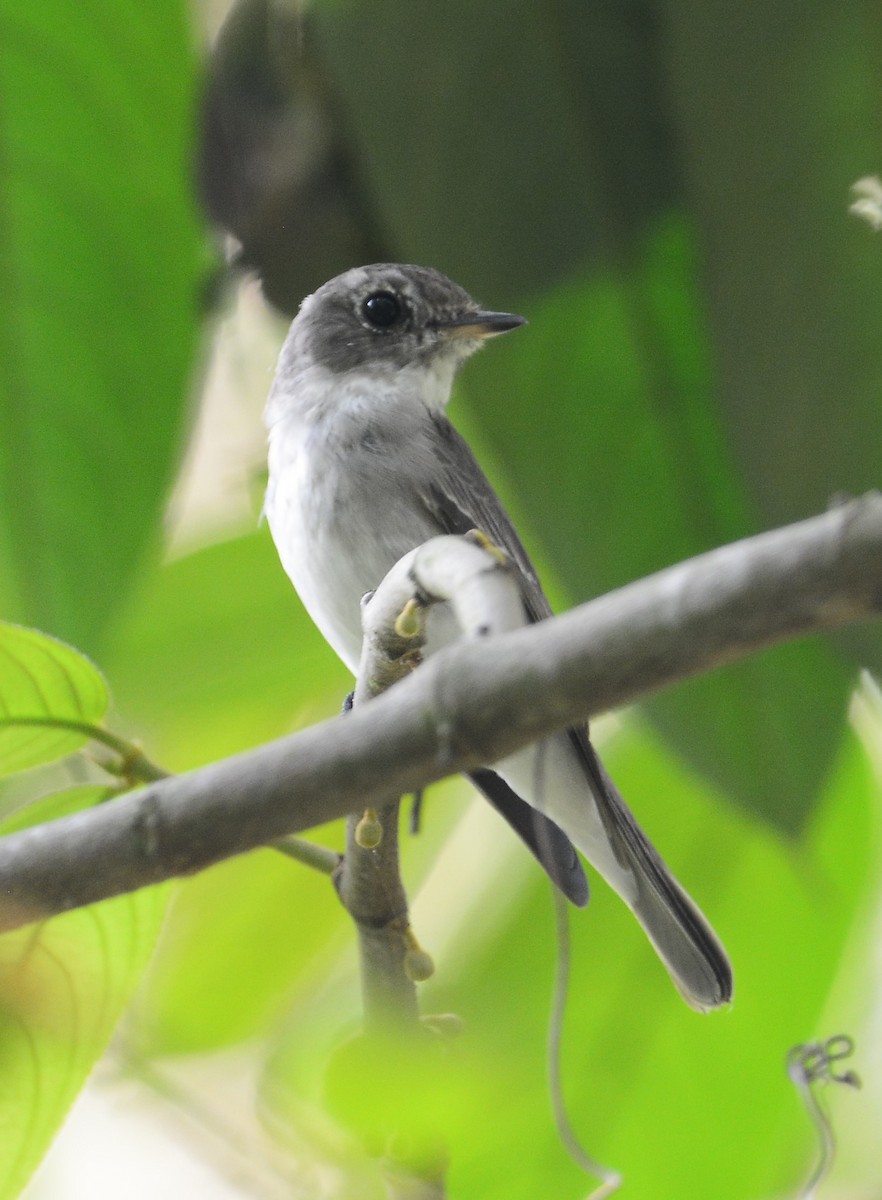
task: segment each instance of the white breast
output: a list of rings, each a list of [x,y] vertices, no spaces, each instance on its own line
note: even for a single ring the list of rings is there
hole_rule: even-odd
[[[404,554],[440,531],[419,501],[420,483],[431,466],[430,429],[425,407],[414,403],[412,390],[397,404],[394,393],[386,393],[383,410],[353,389],[338,384],[333,394],[333,407],[327,404],[328,390],[319,387],[314,404],[301,388],[296,409],[280,407],[271,395],[269,407],[269,481],[264,510],[283,565],[312,619],[339,656],[354,672],[357,668],[362,638],[359,604],[364,593],[376,587],[393,564]]]

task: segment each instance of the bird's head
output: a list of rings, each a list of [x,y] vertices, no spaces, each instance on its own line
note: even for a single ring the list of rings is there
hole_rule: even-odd
[[[354,370],[397,370],[419,366],[436,370],[443,365],[453,371],[489,338],[525,324],[525,319],[514,314],[482,310],[464,289],[433,268],[396,264],[376,264],[352,269],[334,278],[304,300],[289,337],[294,352],[334,372],[343,373]]]

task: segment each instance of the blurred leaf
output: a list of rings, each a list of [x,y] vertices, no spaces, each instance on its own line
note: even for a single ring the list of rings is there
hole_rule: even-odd
[[[589,910],[571,915],[573,967],[564,1050],[564,1082],[575,1125],[592,1155],[624,1172],[628,1194],[640,1197],[713,1195],[716,1200],[773,1194],[793,1181],[782,1177],[782,1167],[799,1171],[796,1146],[810,1152],[809,1135],[783,1068],[789,1046],[812,1035],[827,999],[851,923],[876,883],[871,875],[879,851],[873,827],[879,792],[861,752],[850,736],[811,828],[798,850],[760,826],[728,812],[645,733],[629,728],[607,752],[614,774],[666,857],[709,915],[733,957],[736,984],[733,1010],[703,1018],[686,1009],[628,911],[594,875]],[[458,1196],[513,1200],[547,1194],[580,1194],[586,1186],[557,1140],[550,1118],[543,1057],[552,968],[552,919],[546,890],[538,886],[509,916],[465,978],[450,986],[443,961],[423,997],[428,1010],[454,1009],[466,1019],[466,1039],[485,1062],[480,1086],[493,1088],[486,1111],[504,1106],[506,1120],[460,1129],[451,1147],[450,1191]],[[499,1172],[499,1162],[512,1163],[511,1146],[530,1146],[517,1157],[517,1171]]]
[[[468,415],[501,461],[513,509],[522,510],[527,521],[538,499],[549,514],[541,523],[541,548],[565,580],[604,591],[745,532],[750,507],[708,398],[711,373],[691,281],[692,249],[687,229],[671,220],[646,245],[646,267],[626,277],[605,273],[555,288],[530,308],[530,327],[478,356],[464,373],[464,390],[471,399]],[[506,402],[511,394],[525,398],[511,411]]]
[[[366,6],[351,0],[315,6],[318,49],[332,76],[364,181],[387,239],[400,259],[438,266],[497,306],[567,276],[590,259],[612,262],[627,254],[627,237],[669,206],[676,191],[677,169],[663,119],[663,83],[655,57],[659,26],[649,6],[509,3],[504,6],[453,0],[441,6],[426,0]]]
[[[7,615],[54,631],[92,652],[156,529],[178,454],[195,344],[199,280],[203,250],[190,195],[191,126],[195,84],[188,10],[177,0],[162,0],[145,8],[130,1],[83,7],[54,0],[34,6],[5,2],[0,7],[0,147],[4,168],[0,257],[5,284],[0,301],[0,575]]]
[[[452,1105],[465,1099],[456,1089],[448,1045],[432,1029],[425,1025],[407,1038],[360,1033],[336,1048],[326,1069],[324,1089],[328,1109],[344,1128],[357,1135],[377,1158],[384,1159],[386,1167],[443,1183],[447,1157],[444,1124]]]
[[[0,822],[0,837],[55,820],[105,802],[113,793],[114,789],[103,785],[86,784],[47,794],[15,810]]]
[[[267,849],[222,863],[178,886],[142,999],[144,1053],[187,1053],[224,1047],[263,1033],[293,1041],[299,1054],[303,1049],[300,1030],[310,1022],[317,1003],[326,1020],[329,1012],[337,1013],[331,1036],[338,1036],[340,1022],[348,1021],[358,1005],[358,983],[355,972],[356,937],[329,878]],[[449,831],[461,815],[463,794],[475,795],[464,782],[457,780],[429,791],[420,836],[402,840],[403,871],[415,893],[421,879],[430,872]],[[341,822],[310,833],[311,838],[338,849],[344,844]],[[342,1009],[328,1002],[328,991],[340,987],[345,998]],[[495,829],[507,836],[501,822],[494,815]]]
[[[106,659],[118,708],[149,745],[153,755],[176,770],[186,769],[281,735],[295,727],[337,712],[351,686],[351,678],[314,628],[283,571],[266,528],[258,533],[208,547],[176,560],[150,576],[127,608]]]
[[[496,308],[523,302],[534,327],[468,370],[465,387],[478,399],[472,415],[489,450],[516,484],[507,494],[529,517],[570,599],[595,594],[711,546],[822,509],[835,491],[860,491],[878,481],[882,427],[876,416],[882,384],[878,243],[845,213],[850,184],[874,161],[878,102],[867,13],[798,0],[770,9],[754,2],[749,19],[719,4],[505,5],[482,5],[364,5],[338,0],[317,8],[318,46],[338,90],[366,182],[396,256],[443,267]],[[823,643],[777,653],[653,701],[648,711],[681,752],[744,805],[791,832],[807,820],[831,761],[853,672]],[[836,644],[857,649],[859,664],[879,655],[878,630]]]
[[[534,532],[528,540],[552,562],[571,599],[582,600],[744,534],[751,525],[749,501],[708,400],[712,384],[692,280],[689,240],[677,223],[669,223],[648,246],[646,269],[639,284],[608,277],[556,290],[531,315],[531,327],[498,355],[495,346],[469,369],[464,384],[473,400],[468,414],[506,464],[500,487],[519,524]],[[646,704],[651,717],[680,750],[731,797],[785,830],[798,830],[809,817],[837,744],[853,672],[821,640],[815,639],[779,649],[670,690]],[[553,378],[553,422],[544,404],[509,406],[506,398],[515,393],[542,395]]]
[[[285,859],[280,853],[264,850],[223,863],[178,886],[158,953],[141,1000],[143,1050],[150,1054],[189,1053],[224,1047],[263,1032],[282,1015],[292,990],[317,977],[330,961],[328,951],[339,952],[339,937],[349,923],[327,877]]]
[[[158,887],[123,896],[0,936],[0,1198],[16,1197],[41,1159],[105,1046],[151,955],[164,910],[167,889]],[[101,800],[107,789],[95,787],[77,789],[45,799],[38,813],[46,819],[79,810]],[[24,827],[21,813],[0,824],[0,835]]]
[[[882,311],[882,241],[847,213],[851,184],[879,163],[878,19],[871,6],[826,4],[823,0],[785,0],[772,6],[753,0],[735,10],[720,0],[667,0],[670,90],[682,133],[681,147],[690,183],[689,204],[702,253],[706,319],[713,334],[716,392],[727,437],[763,524],[781,524],[823,509],[834,495],[879,486],[882,451],[882,359],[878,335]]]
[[[148,579],[126,609],[109,655],[118,707],[163,761],[183,770],[240,750],[337,711],[352,682],[307,617],[281,567],[267,529],[258,533],[210,546],[173,561]],[[179,885],[144,1000],[144,1048],[146,1053],[183,1053],[229,1045],[257,1033],[282,1012],[288,995],[326,944],[335,940],[346,918],[327,879],[270,851],[263,851],[223,863]]]
[[[267,0],[239,0],[231,6],[209,58],[200,150],[201,196],[212,218],[234,234],[241,246],[241,261],[259,272],[264,294],[277,308],[294,315],[302,298],[326,280],[357,263],[384,259],[365,196],[354,169],[353,154],[345,139],[338,110],[325,75],[317,66],[309,14],[298,6],[286,7]]]
[[[90,661],[70,646],[39,632],[0,622],[0,775],[6,775],[54,760],[78,749],[88,741],[89,733],[51,726],[57,720],[96,725],[102,721],[109,703],[105,679]]]
[[[830,1009],[829,998],[850,928],[876,887],[878,785],[860,748],[849,734],[815,819],[799,847],[726,808],[635,723],[604,750],[646,828],[717,927],[733,958],[737,986],[732,1011],[701,1017],[684,1005],[630,913],[593,872],[591,906],[571,915],[572,973],[564,1045],[564,1085],[575,1127],[592,1155],[624,1172],[628,1193],[640,1197],[708,1195],[720,1200],[776,1194],[801,1173],[797,1150],[811,1154],[811,1137],[786,1075],[784,1061],[789,1046],[814,1035],[820,1015],[838,1029],[854,1014]],[[489,894],[464,882],[446,911],[424,914],[442,951],[434,978],[420,989],[423,1012],[457,1012],[466,1023],[463,1035],[449,1045],[445,1084],[431,1100],[433,1118],[449,1140],[451,1194],[466,1200],[527,1200],[538,1195],[583,1195],[586,1182],[566,1155],[552,1123],[545,1073],[545,1047],[554,958],[553,921],[547,886],[532,868],[520,875],[521,852],[513,863],[484,854]],[[337,1143],[322,1117],[324,1065],[356,1015],[351,986],[326,969],[319,984],[304,987],[270,1067],[264,1093],[286,1141],[355,1172],[348,1147]],[[871,965],[865,951],[859,987],[866,990]],[[450,937],[441,932],[446,915],[453,921]],[[505,1112],[504,1121],[486,1120],[486,1113]]]
[[[878,336],[882,310],[882,240],[846,212],[852,183],[879,163],[878,22],[866,6],[830,6],[819,0],[788,0],[773,7],[751,2],[734,14],[725,4],[672,0],[668,6],[671,91],[683,130],[682,150],[692,186],[688,200],[703,253],[707,320],[713,332],[717,398],[729,443],[763,525],[780,524],[824,509],[833,497],[880,486],[882,358]],[[848,631],[834,643],[856,664],[882,668],[882,637],[877,623]]]

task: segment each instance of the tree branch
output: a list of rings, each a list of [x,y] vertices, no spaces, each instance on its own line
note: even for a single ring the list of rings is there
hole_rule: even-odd
[[[379,842],[364,843],[362,814],[351,813],[347,818],[346,850],[336,882],[341,901],[354,922],[358,937],[365,1030],[384,1033],[391,1027],[414,1029],[419,1016],[415,985],[406,970],[409,925],[408,904],[400,872],[398,827],[399,795],[386,796],[378,814],[371,814],[378,827]],[[397,634],[395,620],[405,601],[401,601],[396,609],[383,612],[383,622],[371,621],[371,610],[379,610],[380,604],[363,605],[364,643],[353,701],[353,713],[407,675],[418,660],[413,654],[422,644],[421,636],[414,642]]]
[[[459,643],[429,660],[413,676],[356,711],[258,749],[152,785],[93,810],[0,839],[0,929],[6,929],[184,873],[351,812],[395,794],[410,792],[452,773],[490,763],[547,734],[783,640],[873,618],[882,610],[882,495],[872,493],[818,517],[715,550],[609,594],[553,620],[494,638]]]
[[[467,538],[439,536],[403,557],[388,573],[377,590],[362,603],[363,646],[354,698],[355,710],[407,676],[420,664],[429,607],[437,601],[450,600],[462,635],[490,634],[522,626],[526,618],[508,560]],[[431,960],[418,947],[410,929],[407,898],[400,873],[398,846],[398,795],[383,804],[378,818],[379,842],[365,843],[363,818],[353,814],[347,818],[346,852],[336,879],[340,898],[356,925],[359,940],[365,1025],[368,1031],[417,1025],[418,1009],[414,979],[431,969]]]

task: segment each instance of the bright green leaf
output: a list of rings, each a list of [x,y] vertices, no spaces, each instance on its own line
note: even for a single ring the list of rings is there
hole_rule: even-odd
[[[258,1033],[284,1012],[289,995],[339,948],[339,938],[349,922],[327,877],[291,861],[276,852],[265,850],[224,862],[179,885],[143,999],[143,1045],[149,1053],[190,1053],[227,1046]]]
[[[168,889],[159,887],[106,901],[0,937],[0,1200],[14,1200],[42,1157],[105,1046],[152,953],[164,911]],[[12,832],[37,818],[52,819],[94,804],[106,795],[106,788],[85,787],[52,796],[0,824],[0,834]]]
[[[284,734],[294,728],[337,713],[353,682],[312,624],[281,567],[266,528],[256,533],[195,551],[151,574],[128,607],[106,659],[118,709],[158,759],[175,770],[187,769]]]
[[[785,1192],[799,1177],[801,1156],[812,1152],[811,1132],[783,1067],[788,1048],[799,1042],[840,1030],[842,1015],[830,1014],[827,1003],[853,919],[875,887],[871,872],[879,851],[871,831],[878,790],[861,750],[849,736],[811,828],[799,847],[726,810],[647,735],[634,728],[621,735],[606,753],[614,776],[663,853],[711,919],[733,958],[736,996],[732,1010],[704,1017],[687,1010],[629,912],[592,873],[593,896],[587,911],[571,914],[573,964],[564,1048],[564,1082],[576,1128],[595,1157],[623,1171],[634,1200],[663,1195],[734,1199]],[[455,1008],[466,1018],[468,1033],[499,1066],[497,1105],[505,1104],[506,1122],[482,1126],[452,1148],[450,1190],[465,1198],[521,1200],[548,1192],[575,1194],[586,1185],[566,1156],[550,1123],[543,1057],[553,958],[550,904],[539,888],[530,902],[515,910],[472,972],[467,993],[443,987],[443,963],[425,998],[431,1008]],[[523,1143],[531,1152],[517,1157],[517,1185],[497,1165]],[[836,1028],[817,1028],[822,1013]]]
[[[794,1185],[813,1150],[811,1130],[783,1067],[790,1046],[846,1028],[859,1036],[851,1009],[831,1006],[842,955],[858,914],[874,892],[878,837],[873,833],[879,788],[860,745],[848,734],[815,817],[799,846],[732,812],[635,722],[604,749],[614,774],[662,852],[710,917],[734,959],[736,987],[732,1011],[703,1016],[687,1009],[630,913],[592,871],[593,896],[587,911],[571,912],[572,972],[564,1046],[564,1085],[576,1130],[597,1158],[623,1171],[634,1197],[713,1195],[721,1200],[782,1193]],[[422,1011],[460,1014],[466,1029],[449,1047],[450,1070],[443,1096],[433,1096],[433,1118],[449,1140],[451,1193],[468,1200],[527,1200],[543,1194],[585,1194],[588,1185],[566,1154],[552,1123],[546,1080],[545,1047],[554,962],[553,920],[547,886],[506,831],[481,837],[481,876],[466,873],[467,848],[446,865],[449,878],[429,911],[416,904],[415,931],[436,954],[436,975],[421,990]],[[325,1106],[328,1057],[357,1027],[356,966],[344,955],[335,969],[323,962],[318,978],[305,980],[268,1069],[265,1093],[298,1153],[328,1159],[357,1174],[351,1147],[328,1129]],[[857,988],[865,992],[869,968],[865,945]],[[486,1121],[486,1112],[505,1112],[504,1121]],[[508,838],[514,858],[500,851]]]
[[[90,661],[71,647],[42,633],[3,622],[0,626],[0,774],[5,775],[54,760],[80,748],[89,738],[88,729],[62,728],[59,723],[66,722],[85,726],[102,722],[108,703],[107,686],[102,675]]]
[[[158,0],[147,8],[127,0],[80,6],[57,0],[31,5],[0,4],[0,154],[3,164],[0,319],[0,564],[5,615],[49,629],[92,651],[156,531],[181,444],[197,334],[198,296],[204,253],[192,197],[192,146],[197,91],[188,12],[177,0]]]
[[[359,984],[350,971],[356,941],[354,929],[327,877],[273,851],[259,851],[218,865],[178,885],[144,995],[144,1042],[149,1053],[187,1053],[223,1047],[259,1034],[283,1015],[297,1042],[302,1010],[322,994],[328,977],[337,977],[341,959],[347,963],[349,999],[355,1003]],[[461,813],[463,796],[468,794],[473,804],[484,804],[459,780],[432,789],[426,798],[419,837],[402,836],[402,865],[407,884],[416,894],[421,879],[430,871],[448,832]],[[343,832],[338,823],[308,836],[339,849],[343,846]],[[495,830],[507,837],[506,827],[496,818]]]
[[[114,790],[105,786],[89,784],[66,789],[45,795],[15,810],[0,822],[0,837],[28,828],[56,820],[104,802],[110,798]]]

